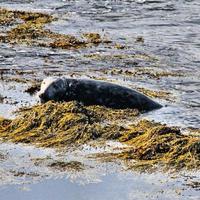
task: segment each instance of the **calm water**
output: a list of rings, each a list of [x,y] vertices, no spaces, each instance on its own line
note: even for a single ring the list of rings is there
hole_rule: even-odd
[[[0,69],[7,69],[11,78],[16,76],[15,70],[33,71],[33,74],[24,74],[25,78],[32,79],[43,79],[50,72],[66,75],[75,73],[77,77],[96,78],[101,78],[113,81],[133,88],[140,87],[156,90],[169,91],[174,102],[156,99],[166,106],[159,110],[140,116],[182,127],[189,127],[200,128],[200,40],[199,36],[200,30],[200,0],[144,0],[114,1],[54,0],[31,0],[18,0],[6,1],[0,0],[0,6],[14,9],[46,12],[58,17],[58,21],[53,22],[46,27],[56,32],[80,36],[83,32],[98,32],[116,42],[127,46],[128,48],[122,50],[102,45],[90,48],[77,50],[65,50],[20,46],[16,45],[0,44]],[[119,173],[120,169],[116,172],[101,170],[95,167],[94,177],[86,184],[80,184],[79,178],[75,180],[66,175],[55,180],[55,174],[46,170],[48,178],[33,184],[31,179],[29,184],[25,178],[23,183],[22,179],[17,180],[8,174],[9,179],[5,182],[5,163],[0,166],[1,173],[0,180],[2,185],[0,199],[65,199],[131,199],[199,199],[199,191],[184,186],[185,182],[184,176],[174,179],[160,173],[152,175],[131,173]],[[7,117],[12,117],[11,112],[22,105],[36,104],[36,99],[23,92],[27,85],[17,83],[0,81],[0,94],[8,97],[8,103],[0,104],[0,115]],[[107,73],[103,72],[117,68],[130,70],[143,67],[154,70],[181,73],[185,75],[178,77],[170,76],[157,79],[146,76],[138,77]],[[22,166],[25,171],[29,168],[30,160],[25,156],[28,165],[22,165],[24,159],[17,154],[21,149],[0,145],[2,153],[9,152],[11,169],[19,170]],[[127,55],[146,54],[156,59],[134,59]],[[86,56],[90,54],[105,55],[104,59],[91,59]],[[136,43],[135,41],[138,36],[144,37],[144,43]],[[116,57],[108,59],[115,55],[125,55],[123,60]],[[95,176],[99,182],[91,183]],[[7,149],[15,149],[13,154]],[[196,175],[198,180],[200,175]],[[31,169],[35,167],[31,165]]]
[[[55,32],[78,35],[84,32],[98,32],[118,43],[127,45],[129,47],[124,50],[119,50],[101,45],[97,47],[71,51],[57,50],[16,46],[11,46],[4,44],[0,44],[0,68],[12,70],[31,70],[35,72],[35,75],[26,75],[29,79],[39,78],[43,79],[48,71],[58,72],[63,75],[70,74],[75,72],[84,77],[95,77],[115,81],[120,84],[129,86],[133,88],[138,87],[143,87],[156,90],[164,90],[172,93],[175,103],[167,102],[160,102],[169,106],[146,116],[170,124],[186,127],[191,126],[196,128],[200,128],[200,53],[200,41],[199,37],[200,27],[200,2],[197,0],[172,0],[168,1],[164,0],[155,1],[149,0],[121,1],[86,1],[80,0],[74,1],[56,0],[52,1],[48,0],[40,1],[19,1],[21,0],[11,1],[0,1],[0,6],[8,8],[46,12],[58,17],[59,20],[46,26]],[[101,72],[107,70],[114,68],[129,69],[139,68],[140,67],[145,67],[153,70],[182,73],[186,77],[164,77],[158,80],[147,77],[139,78],[129,76],[117,75],[112,76]],[[104,59],[98,60],[87,58],[87,54],[100,54],[101,56],[124,55],[132,55],[137,53],[151,55],[155,60],[150,60],[134,59],[126,57],[123,59]],[[137,36],[144,36],[145,43],[134,43]],[[24,104],[22,94],[17,90],[12,93],[10,98],[14,98],[13,93],[18,93],[19,98]],[[5,106],[0,104],[0,114],[4,114]],[[1,83],[0,93],[4,93],[6,86]],[[14,110],[13,106],[8,110]]]
[[[0,145],[0,152],[5,158],[1,158],[0,167],[0,200],[11,200],[15,199],[20,200],[62,200],[66,199],[75,200],[79,199],[84,200],[91,200],[95,199],[99,200],[103,199],[108,200],[112,199],[121,200],[143,200],[156,199],[169,200],[173,199],[192,200],[198,200],[200,192],[198,187],[194,189],[192,183],[199,182],[200,172],[191,172],[169,173],[155,172],[150,174],[146,173],[140,173],[129,170],[123,170],[127,167],[122,163],[103,163],[93,159],[88,159],[88,155],[97,152],[113,152],[112,147],[118,146],[119,144],[111,142],[105,146],[107,147],[93,148],[85,145],[83,149],[64,153],[58,153],[51,149],[40,149],[33,147],[24,145],[6,144],[4,143]],[[66,170],[52,168],[48,165],[53,161],[66,161],[64,162],[76,161],[80,162],[84,165],[84,169],[79,171],[74,168]]]

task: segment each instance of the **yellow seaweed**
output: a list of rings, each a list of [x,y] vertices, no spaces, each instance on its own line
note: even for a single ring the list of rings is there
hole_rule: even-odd
[[[192,169],[198,169],[200,166],[200,138],[197,136],[187,135],[183,135],[179,129],[175,127],[169,127],[165,125],[146,120],[142,120],[136,123],[135,120],[139,113],[137,110],[126,109],[124,110],[112,109],[101,106],[84,106],[76,102],[65,102],[61,103],[53,102],[48,102],[41,105],[37,105],[30,108],[25,108],[19,112],[19,116],[15,119],[11,120],[0,118],[0,137],[4,141],[8,141],[26,143],[30,143],[42,147],[51,147],[61,149],[66,147],[75,146],[98,140],[104,141],[111,140],[117,141],[127,145],[120,153],[113,153],[97,154],[96,156],[100,158],[120,159],[129,163],[127,165],[131,168],[135,168],[135,167],[144,169],[144,166],[148,168],[153,167],[159,164],[167,168],[173,167],[177,169],[183,168]],[[135,162],[127,162],[132,160],[137,161]]]

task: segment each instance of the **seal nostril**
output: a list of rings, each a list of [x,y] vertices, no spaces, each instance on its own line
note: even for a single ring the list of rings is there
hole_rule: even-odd
[[[40,96],[38,97],[43,98],[44,96],[44,94],[42,93],[38,95]]]

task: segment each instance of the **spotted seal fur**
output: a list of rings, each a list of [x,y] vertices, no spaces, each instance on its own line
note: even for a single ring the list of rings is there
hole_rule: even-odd
[[[112,108],[119,109],[123,109],[128,108],[137,109],[140,111],[151,111],[151,110],[163,107],[158,103],[152,100],[148,97],[132,89],[115,84],[107,82],[94,80],[66,78],[67,77],[55,78],[51,77],[43,80],[40,91],[38,93],[41,103],[46,102],[50,100],[59,101],[71,101],[75,100],[84,104],[85,105],[100,105]]]

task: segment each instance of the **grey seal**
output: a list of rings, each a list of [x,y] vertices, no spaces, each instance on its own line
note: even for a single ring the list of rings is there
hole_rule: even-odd
[[[58,78],[49,77],[43,80],[40,91],[38,93],[41,103],[44,103],[50,100],[59,101],[66,101],[66,102],[75,100],[82,103],[87,106],[88,105],[100,105],[116,109],[127,109],[125,108],[137,109],[140,111],[150,111],[154,109],[158,109],[162,107],[160,104],[154,101],[148,97],[132,89],[122,86],[108,82],[86,79],[78,79],[62,77]]]

